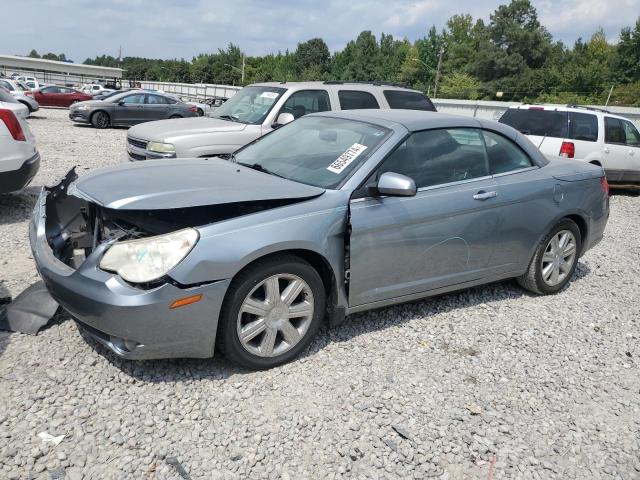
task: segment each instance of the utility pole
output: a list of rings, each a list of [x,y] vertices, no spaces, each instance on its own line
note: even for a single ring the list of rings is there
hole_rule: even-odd
[[[442,60],[444,52],[444,45],[440,50],[438,60],[437,68],[436,72],[433,97],[437,99],[437,94],[438,86],[440,78],[442,62]]]

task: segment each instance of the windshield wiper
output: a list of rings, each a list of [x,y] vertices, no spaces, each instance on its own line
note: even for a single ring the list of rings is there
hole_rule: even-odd
[[[239,162],[236,161],[236,163],[255,170],[272,175],[282,178],[286,178],[284,176],[274,172],[257,163],[252,164],[248,164]],[[235,162],[235,157],[233,154],[232,157],[231,157]]]
[[[223,115],[219,115],[217,118],[223,119],[227,119],[233,122],[239,122],[239,120],[231,115],[226,115],[227,114]]]

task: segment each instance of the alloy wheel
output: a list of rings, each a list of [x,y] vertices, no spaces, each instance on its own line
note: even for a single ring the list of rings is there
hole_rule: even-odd
[[[561,284],[571,272],[576,258],[576,239],[573,233],[568,230],[561,230],[552,237],[546,247],[541,262],[541,267],[542,279],[547,285],[552,287]]]
[[[252,354],[262,357],[273,357],[283,354],[300,342],[307,332],[312,322],[314,311],[314,299],[310,286],[301,278],[292,274],[278,274],[269,277],[260,282],[245,298],[239,310],[237,322],[237,334],[243,348]]]

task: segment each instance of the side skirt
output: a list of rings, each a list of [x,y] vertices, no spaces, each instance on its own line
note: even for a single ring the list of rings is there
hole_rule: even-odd
[[[472,287],[496,282],[522,275],[522,271],[513,271],[509,272],[504,272],[472,281],[456,284],[427,291],[383,300],[379,301],[351,307],[350,306],[345,313],[350,314],[370,310],[430,297],[462,290]]]

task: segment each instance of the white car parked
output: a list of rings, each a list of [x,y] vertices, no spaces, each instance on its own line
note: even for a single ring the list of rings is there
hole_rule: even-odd
[[[99,84],[86,84],[81,87],[80,91],[84,93],[86,93],[90,95],[96,95],[96,94],[104,92],[106,90],[110,90]]]
[[[640,184],[640,132],[630,120],[601,109],[571,105],[565,107],[538,105],[521,105],[510,107],[502,116],[499,121],[516,129],[524,134],[546,155],[567,157],[601,166],[605,169],[608,182],[615,184]]]
[[[12,110],[0,106],[0,193],[6,193],[19,190],[29,184],[39,169],[40,157],[36,147],[35,139],[26,121],[16,116]]]
[[[0,108],[3,108],[11,110],[19,117],[24,119],[28,118],[30,114],[30,110],[27,106],[20,102],[4,88],[0,87]]]
[[[44,84],[39,82],[35,77],[29,76],[20,76],[15,79],[15,80],[20,81],[27,85],[32,91],[44,86]]]

